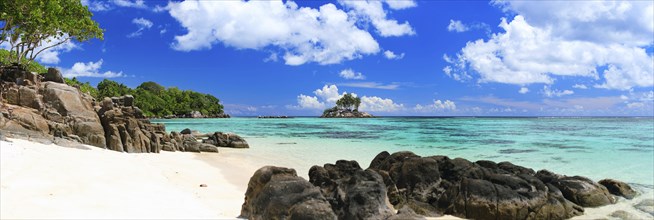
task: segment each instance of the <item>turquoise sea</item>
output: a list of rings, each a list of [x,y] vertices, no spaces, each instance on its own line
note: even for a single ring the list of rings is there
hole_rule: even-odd
[[[298,170],[298,174],[305,176],[311,166],[334,162],[338,159],[357,160],[365,169],[374,156],[383,151],[394,152],[408,150],[420,155],[445,155],[451,158],[460,157],[474,161],[478,160],[507,161],[536,170],[547,169],[561,174],[586,176],[596,181],[606,178],[612,178],[640,185],[646,188],[654,188],[654,117],[636,118],[632,117],[598,118],[592,117],[570,118],[478,118],[466,117],[444,118],[408,117],[388,117],[368,119],[329,119],[305,117],[285,119],[261,119],[249,117],[226,119],[186,119],[152,120],[166,125],[167,131],[180,131],[185,128],[206,132],[222,131],[239,134],[247,140],[252,148],[244,150],[261,157],[251,159],[264,164],[293,167]]]

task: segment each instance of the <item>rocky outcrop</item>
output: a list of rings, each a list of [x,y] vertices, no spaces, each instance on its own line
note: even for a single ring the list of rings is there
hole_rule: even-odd
[[[386,190],[382,177],[377,173],[371,170],[363,170],[356,161],[350,161],[340,160],[333,164],[326,164],[322,167],[318,166],[314,166],[309,170],[310,182],[314,185],[320,187],[322,194],[329,202],[333,211],[336,213],[339,219],[385,219],[394,215],[392,208],[388,202]]]
[[[358,110],[341,109],[334,107],[335,108],[326,109],[320,117],[323,118],[373,118],[374,116],[368,113],[364,112],[356,111]]]
[[[460,158],[451,159],[446,156],[421,157],[411,152],[406,151],[394,153],[383,152],[377,155],[366,170],[361,169],[357,162],[340,160],[333,164],[312,167],[309,172],[310,181],[314,186],[319,187],[322,195],[327,201],[338,219],[416,219],[425,216],[435,217],[446,214],[468,219],[566,219],[583,214],[585,207],[594,207],[614,203],[615,199],[604,186],[584,177],[559,175],[545,170],[537,171],[507,162],[479,161],[473,162]],[[619,187],[624,194],[628,194],[628,185],[615,180],[603,180],[601,184]],[[261,209],[271,205],[269,201],[253,206],[248,206],[248,210]],[[402,211],[396,214],[392,212],[391,206]],[[643,209],[651,207],[644,203]]]
[[[611,179],[604,179],[597,182],[600,184],[607,188],[607,189],[610,193],[614,195],[621,196],[627,199],[633,199],[637,194],[638,193],[634,190],[627,184],[623,182],[617,180]]]
[[[262,219],[306,219],[329,220],[337,219],[325,197],[321,193],[319,188],[314,186],[309,182],[302,178],[297,176],[296,171],[292,169],[269,166],[258,169],[250,179],[241,211],[241,218],[245,218],[253,220]]]
[[[38,74],[22,70],[17,66],[0,67],[0,127],[5,135],[24,134],[46,138],[56,138],[65,139],[117,151],[133,153],[157,153],[161,150],[173,151],[218,152],[218,147],[248,148],[248,143],[238,135],[217,132],[210,134],[187,133],[181,135],[175,132],[167,134],[164,125],[151,123],[134,104],[134,97],[130,95],[108,98],[97,102],[90,95],[83,93],[77,88],[66,85],[59,71],[51,68],[42,76]]]

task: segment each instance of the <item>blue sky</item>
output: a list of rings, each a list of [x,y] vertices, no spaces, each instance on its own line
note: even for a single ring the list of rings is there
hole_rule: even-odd
[[[188,1],[182,2],[117,0],[111,1],[84,0],[94,14],[94,18],[105,31],[104,41],[75,42],[61,46],[39,58],[45,65],[60,67],[66,75],[96,84],[105,76],[134,88],[145,81],[212,94],[221,99],[227,113],[234,115],[318,115],[346,91],[362,98],[362,110],[376,115],[501,116],[591,116],[654,115],[654,65],[653,54],[654,32],[653,1],[551,1],[346,1],[283,1]]]

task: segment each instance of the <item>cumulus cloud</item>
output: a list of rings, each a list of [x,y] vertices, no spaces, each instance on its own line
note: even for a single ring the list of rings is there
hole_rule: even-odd
[[[459,20],[450,20],[450,22],[447,28],[449,32],[464,32],[469,30],[469,27],[464,24]]]
[[[415,7],[418,5],[412,0],[385,0],[384,2],[392,9],[398,10],[405,9]]]
[[[456,105],[453,101],[447,100],[443,101],[439,100],[434,100],[432,104],[426,105],[417,104],[413,109],[416,111],[421,112],[425,112],[444,111],[452,111],[456,110]]]
[[[188,32],[183,35],[176,36],[172,47],[177,50],[186,51],[209,49],[216,43],[223,43],[224,45],[240,49],[261,49],[269,47],[280,49],[284,53],[282,57],[287,65],[299,65],[309,62],[315,62],[323,65],[339,63],[345,60],[352,60],[366,55],[378,53],[380,49],[377,42],[370,33],[357,27],[355,19],[350,18],[346,12],[339,9],[334,4],[324,4],[317,9],[306,7],[300,7],[292,1],[192,1],[170,2],[167,7],[171,16],[177,20]]]
[[[144,30],[149,29],[153,26],[153,24],[150,20],[143,18],[134,18],[132,21],[132,23],[136,25],[138,28],[138,30],[127,35],[128,38],[132,38],[141,36]]]
[[[286,108],[295,109],[324,109],[327,107],[335,106],[336,101],[346,94],[346,92],[339,93],[339,88],[335,85],[325,85],[320,89],[313,91],[315,96],[311,96],[300,94],[297,98],[297,105],[290,105]],[[391,99],[374,96],[363,96],[361,99],[361,104],[359,109],[363,111],[380,112],[396,112],[404,109],[403,104],[396,103]],[[354,93],[349,93],[355,97],[359,96]]]
[[[546,86],[543,87],[542,93],[547,97],[559,97],[567,95],[571,95],[574,94],[574,91],[570,90],[564,90],[562,91],[554,89],[555,90],[550,89],[550,87],[546,85]]]
[[[521,87],[518,92],[521,94],[525,94],[529,92],[529,89],[525,87]]]
[[[345,87],[365,88],[378,89],[390,90],[394,90],[399,89],[400,85],[395,83],[391,84],[385,84],[374,82],[357,82],[353,83],[344,83],[338,84]]]
[[[364,97],[361,97],[361,101],[360,110],[364,111],[379,112],[394,112],[399,111],[404,109],[404,108],[403,104],[400,104],[396,103],[391,99],[386,98],[382,98],[375,96],[370,97],[366,96],[362,96]]]
[[[88,6],[89,10],[94,12],[107,11],[111,9],[111,4],[110,6],[108,2],[102,1],[83,0],[81,0],[81,4],[87,6]]]
[[[446,75],[469,75],[467,70],[472,70],[479,75],[478,82],[492,82],[523,85],[535,83],[553,84],[555,77],[564,76],[586,77],[596,80],[604,78],[604,82],[598,82],[595,87],[608,89],[627,90],[637,87],[645,87],[654,85],[654,70],[653,57],[647,53],[645,47],[654,43],[654,20],[652,15],[654,10],[653,2],[606,2],[590,1],[568,2],[518,1],[495,1],[504,9],[518,14],[512,20],[502,19],[499,26],[505,32],[492,34],[490,39],[470,42],[458,53],[456,58],[447,60],[451,64]]]
[[[342,70],[339,74],[339,76],[345,79],[352,79],[361,80],[365,79],[365,77],[362,73],[353,71],[352,69],[344,69],[346,70]]]
[[[392,60],[398,60],[404,58],[405,54],[406,53],[396,54],[393,51],[387,50],[385,52],[384,50],[384,55],[387,59]]]
[[[358,16],[370,21],[381,36],[385,37],[410,35],[414,35],[415,33],[409,22],[400,23],[396,20],[390,19],[387,18],[387,14],[383,7],[382,1],[372,0],[351,1],[343,0],[338,2],[351,10]],[[398,3],[390,3],[394,5]]]
[[[122,77],[125,75],[121,72],[116,72],[108,71],[102,72],[104,73],[99,72],[100,68],[102,67],[103,61],[101,58],[98,62],[90,62],[86,63],[80,62],[75,63],[71,69],[61,68],[63,76],[68,78],[77,77],[96,77],[107,78]]]

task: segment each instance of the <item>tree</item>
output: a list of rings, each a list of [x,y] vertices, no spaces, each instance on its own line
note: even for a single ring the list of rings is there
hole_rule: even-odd
[[[3,26],[0,29],[0,43],[9,42],[12,62],[25,65],[29,65],[40,53],[46,50],[62,44],[70,40],[74,40],[81,42],[94,38],[103,39],[103,31],[96,22],[91,19],[92,14],[85,5],[84,7],[79,0],[2,0],[0,3],[0,22]]]
[[[338,108],[351,110],[358,111],[358,108],[361,102],[360,98],[356,97],[355,97],[350,93],[345,93],[336,103]]]

